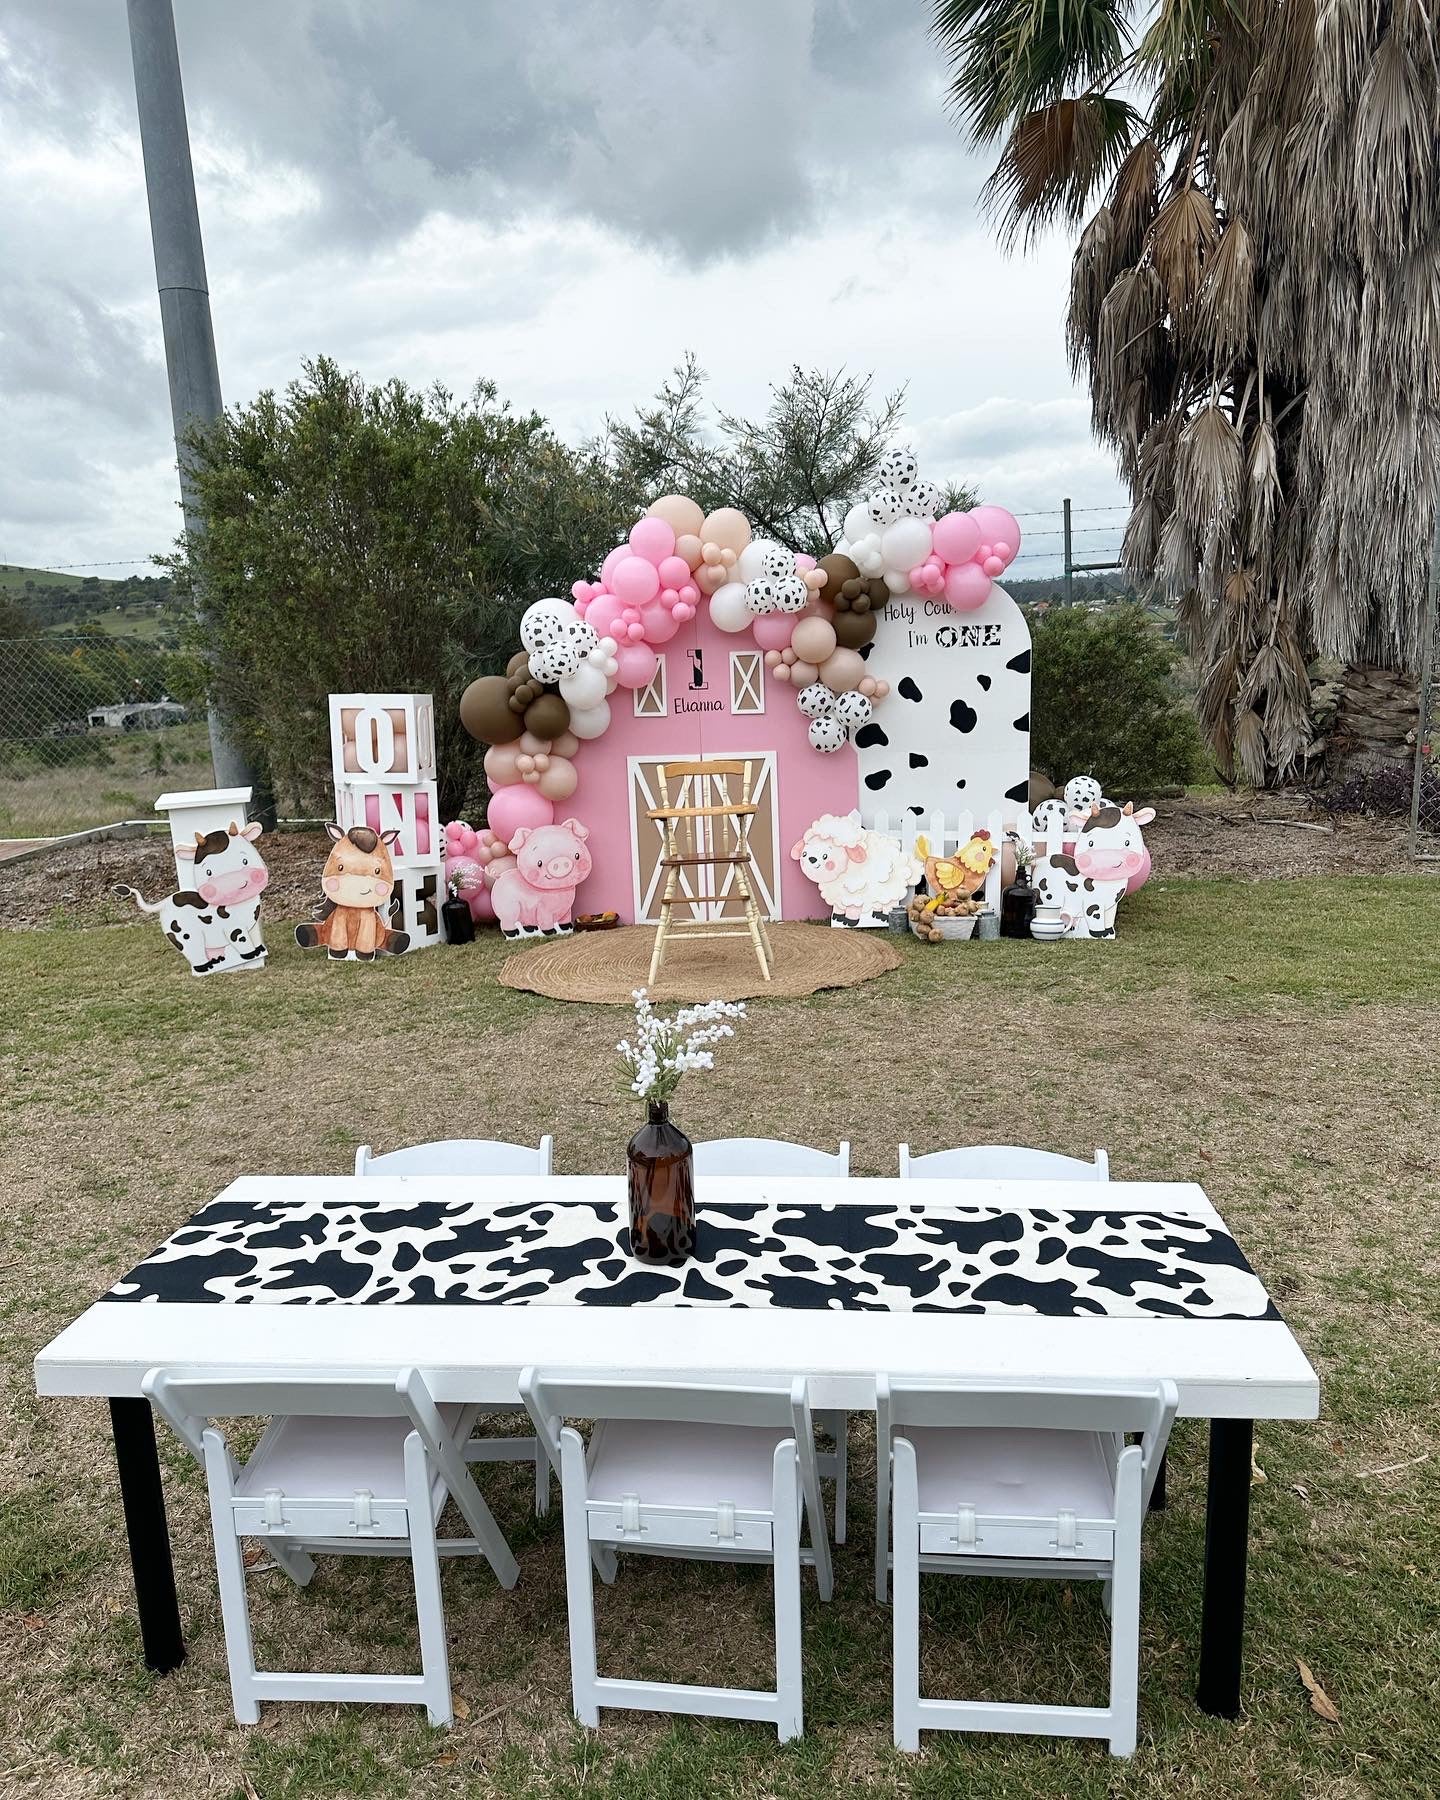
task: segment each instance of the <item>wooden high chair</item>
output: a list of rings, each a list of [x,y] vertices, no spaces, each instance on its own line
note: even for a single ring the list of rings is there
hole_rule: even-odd
[[[752,764],[747,760],[678,760],[661,764],[657,772],[662,805],[648,810],[648,817],[664,826],[664,850],[660,865],[667,872],[648,980],[653,987],[663,966],[668,940],[672,935],[692,939],[748,936],[753,944],[763,979],[770,982],[772,958],[766,923],[755,901],[752,879],[753,859],[748,840],[750,823],[758,809],[752,800]],[[716,929],[710,920],[674,921],[671,912],[677,902],[685,907],[694,902],[725,901],[714,879],[708,893],[702,876],[697,882],[697,893],[680,893],[681,871],[687,869],[718,871],[727,867],[733,870],[734,886],[744,907],[744,927]],[[711,804],[671,805],[670,780],[692,783],[692,792],[700,796],[709,785]],[[733,777],[740,782],[739,801],[731,801],[729,783]]]

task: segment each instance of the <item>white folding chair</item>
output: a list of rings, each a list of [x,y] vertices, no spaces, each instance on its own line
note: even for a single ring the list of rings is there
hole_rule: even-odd
[[[1109,1181],[1108,1152],[1097,1148],[1094,1161],[1021,1146],[983,1145],[959,1147],[913,1157],[907,1144],[899,1145],[899,1174],[901,1178],[938,1178],[1089,1181],[1104,1183]]]
[[[433,1725],[451,1724],[451,1694],[439,1564],[440,1555],[482,1554],[505,1589],[513,1587],[520,1571],[505,1539],[467,1470],[460,1452],[477,1408],[435,1405],[419,1371],[406,1367],[392,1380],[321,1370],[298,1377],[194,1378],[154,1368],[143,1379],[142,1390],[205,1468],[234,1713],[239,1723],[257,1724],[261,1700],[352,1701],[423,1704]],[[310,1582],[316,1553],[408,1555],[412,1563],[422,1663],[421,1675],[331,1674],[256,1670],[246,1590],[242,1538],[264,1539],[278,1565],[300,1586]],[[239,1465],[211,1420],[268,1414],[271,1420],[246,1464]],[[448,1497],[452,1496],[474,1537],[439,1540],[435,1529]]]
[[[607,1379],[526,1369],[519,1385],[540,1435],[561,1472],[574,1710],[582,1725],[597,1726],[601,1706],[767,1721],[785,1742],[802,1732],[801,1563],[813,1560],[821,1598],[830,1599],[834,1582],[820,1501],[811,1412],[803,1377],[786,1390]],[[768,1691],[600,1677],[596,1662],[592,1561],[607,1583],[615,1579],[618,1551],[773,1565],[777,1685]],[[567,1418],[595,1420],[588,1448]],[[801,1550],[801,1525],[808,1516],[812,1550]]]
[[[698,1142],[693,1145],[694,1172],[699,1176],[722,1175],[829,1176],[849,1179],[850,1142],[841,1140],[837,1154],[784,1140],[738,1137]],[[845,1544],[848,1477],[847,1415],[843,1412],[824,1412],[817,1415],[822,1429],[834,1440],[835,1451],[818,1455],[820,1477],[835,1481],[835,1517],[834,1540],[837,1545]]]
[[[1175,1415],[1178,1394],[1171,1380],[1095,1386],[1060,1383],[1043,1389],[957,1382],[897,1380],[877,1377],[877,1596],[885,1599],[887,1526],[893,1473],[893,1664],[895,1745],[918,1751],[921,1730],[943,1729],[1107,1738],[1112,1755],[1129,1756],[1136,1745],[1141,1537],[1143,1520]],[[1109,1699],[1104,1708],[922,1699],[919,1685],[920,1571],[1101,1582],[1111,1621]],[[1141,1443],[1127,1446],[1125,1433],[1141,1433]]]
[[[438,1140],[376,1155],[368,1144],[356,1147],[355,1175],[551,1175],[553,1159],[553,1137],[546,1133],[535,1148],[497,1140],[481,1139]]]
[[[553,1160],[553,1137],[546,1133],[535,1148],[497,1140],[479,1139],[442,1140],[375,1155],[368,1144],[356,1147],[355,1176],[405,1175],[551,1175]],[[535,1475],[534,1507],[538,1517],[549,1513],[550,1465],[534,1437],[476,1437],[465,1448],[468,1461],[515,1461],[533,1463]],[[516,1414],[524,1410],[518,1402],[489,1404],[484,1410],[491,1414]]]

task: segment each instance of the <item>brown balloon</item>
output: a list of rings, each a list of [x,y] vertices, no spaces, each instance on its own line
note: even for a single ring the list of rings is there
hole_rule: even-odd
[[[462,696],[459,709],[462,726],[477,741],[491,745],[509,743],[520,735],[523,722],[509,707],[510,682],[506,676],[492,675],[478,678],[467,687]]]
[[[527,706],[524,715],[525,728],[537,737],[544,739],[556,739],[569,728],[570,715],[568,704],[558,693],[543,692]]]
[[[837,610],[832,624],[838,645],[844,648],[858,650],[873,640],[877,629],[877,617],[873,611]]]
[[[865,578],[857,569],[855,576],[847,577],[832,593],[828,583],[824,593],[833,600],[838,612],[850,611],[861,614],[883,608],[889,600],[889,591],[881,578]]]
[[[506,676],[512,676],[519,673],[523,676],[528,670],[528,652],[522,648],[510,658],[506,668]]]
[[[860,569],[849,556],[835,551],[817,560],[817,568],[826,572],[827,580],[820,591],[826,599],[833,601],[845,582],[860,579]]]

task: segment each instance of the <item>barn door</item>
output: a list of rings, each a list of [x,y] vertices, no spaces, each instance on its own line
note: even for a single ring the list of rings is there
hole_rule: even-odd
[[[663,756],[632,757],[627,760],[630,795],[634,916],[636,923],[657,923],[666,872],[660,864],[664,851],[664,828],[646,814],[660,803],[659,764],[694,756],[693,750],[678,749]],[[752,820],[749,843],[754,860],[755,899],[766,917],[779,917],[779,856],[775,753],[725,752],[725,757],[745,755],[755,767],[752,799],[758,810]],[[723,865],[717,869],[680,869],[679,892],[687,898],[689,916],[698,921],[743,916],[743,907],[735,887],[733,866]],[[721,799],[711,782],[700,776],[669,783],[672,805],[709,805]],[[700,820],[700,844],[706,848],[725,847],[729,835],[723,820]],[[730,778],[730,797],[738,800],[739,782]]]

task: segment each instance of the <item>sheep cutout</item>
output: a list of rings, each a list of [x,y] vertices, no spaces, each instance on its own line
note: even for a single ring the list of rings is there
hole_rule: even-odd
[[[790,853],[805,875],[817,884],[822,898],[831,906],[833,926],[868,928],[885,927],[890,911],[904,904],[922,876],[922,865],[914,855],[905,851],[896,839],[863,828],[858,809],[845,816],[823,815],[810,825]]]

